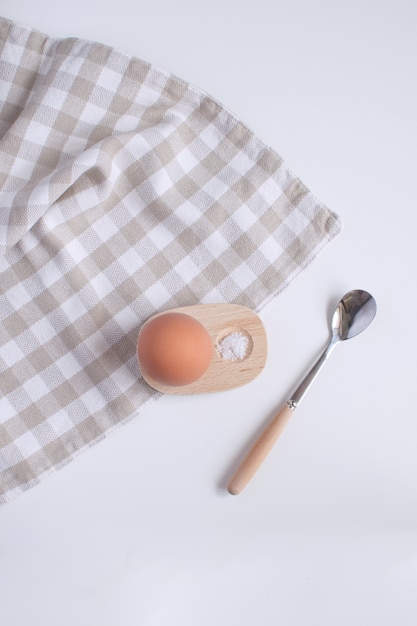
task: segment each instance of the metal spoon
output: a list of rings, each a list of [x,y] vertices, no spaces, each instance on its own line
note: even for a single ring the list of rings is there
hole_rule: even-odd
[[[290,417],[301,401],[308,389],[326,361],[333,349],[339,342],[352,338],[366,329],[373,319],[376,313],[376,303],[373,297],[367,292],[363,290],[354,290],[347,293],[340,301],[333,315],[331,328],[332,334],[329,342],[325,350],[310,371],[284,406],[278,411],[244,459],[233,476],[227,490],[233,495],[239,494],[256,472],[282,432]]]

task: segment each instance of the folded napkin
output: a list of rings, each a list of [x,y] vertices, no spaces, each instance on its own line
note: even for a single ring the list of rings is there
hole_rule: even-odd
[[[156,312],[176,306],[214,302],[239,303],[257,311],[293,280],[340,229],[339,218],[316,199],[278,156],[216,100],[182,80],[147,63],[100,44],[77,39],[55,39],[0,18],[0,504],[35,485],[44,476],[66,464],[82,450],[102,439],[109,431],[137,414],[159,395],[141,379],[136,356],[137,332],[144,320]]]

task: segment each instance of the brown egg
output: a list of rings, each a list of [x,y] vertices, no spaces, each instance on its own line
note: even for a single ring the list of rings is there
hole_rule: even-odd
[[[142,372],[149,377],[160,383],[172,386],[180,386],[189,384],[200,378],[209,366],[212,355],[212,344],[210,336],[205,327],[196,319],[186,314],[174,312],[167,312],[153,318],[146,322],[139,333],[138,342],[138,359]]]

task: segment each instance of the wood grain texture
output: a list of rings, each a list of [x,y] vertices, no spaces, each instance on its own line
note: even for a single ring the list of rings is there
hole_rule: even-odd
[[[287,403],[279,410],[252,447],[247,454],[233,476],[229,484],[228,489],[229,493],[233,495],[237,495],[241,492],[257,471],[275,444],[277,440],[283,431],[294,411]]]
[[[263,324],[259,317],[250,309],[241,305],[229,304],[201,304],[174,308],[157,314],[148,319],[142,328],[153,319],[168,312],[177,312],[189,315],[201,322],[207,330],[212,340],[212,357],[210,365],[206,371],[199,379],[188,385],[175,387],[162,384],[142,372],[143,379],[156,390],[169,394],[186,394],[207,393],[223,391],[245,385],[254,379],[263,370],[267,356],[267,338]],[[222,358],[216,348],[218,341],[233,331],[241,331],[249,337],[249,347],[247,356],[243,359],[234,361],[227,361]]]

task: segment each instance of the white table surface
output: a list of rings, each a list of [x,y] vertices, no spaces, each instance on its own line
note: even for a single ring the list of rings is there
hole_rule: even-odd
[[[265,370],[254,382],[237,390],[203,396],[163,397],[138,417],[41,484],[0,509],[0,617],[2,626],[414,626],[417,622],[417,501],[416,330],[416,205],[417,5],[411,0],[353,0],[346,2],[295,0],[210,0],[95,1],[1,0],[0,14],[57,37],[78,36],[107,43],[170,71],[209,92],[239,116],[264,141],[273,147],[321,200],[342,217],[344,230],[294,283],[260,313],[268,334],[269,354]],[[251,440],[326,344],[331,309],[341,295],[352,288],[368,289],[378,301],[378,315],[365,334],[338,347],[258,475],[241,495],[232,497],[225,490],[228,477]]]

